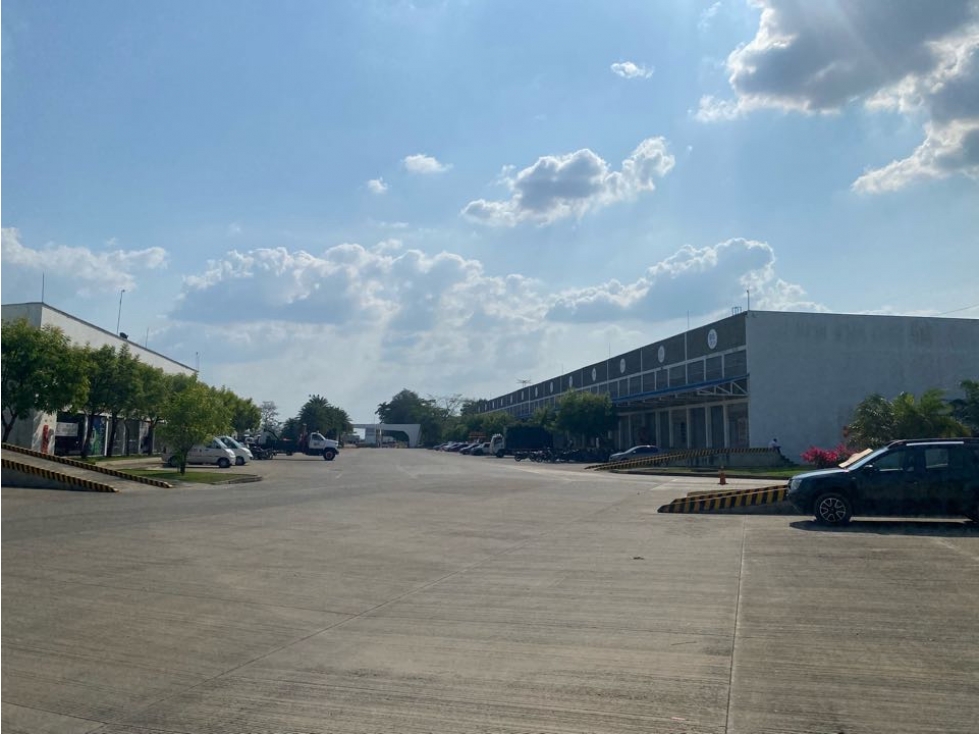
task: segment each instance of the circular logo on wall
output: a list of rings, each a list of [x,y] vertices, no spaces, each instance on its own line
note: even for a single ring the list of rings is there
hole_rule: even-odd
[[[622,358],[619,363],[620,373],[625,373],[626,369],[626,359]]]
[[[659,363],[663,363],[665,359],[665,347],[662,345],[660,345],[657,354]]]
[[[591,379],[594,381],[598,380],[597,379],[597,369],[593,367],[592,371],[591,372]]]
[[[708,333],[707,338],[708,347],[712,350],[717,346],[718,337],[715,329],[711,329]]]

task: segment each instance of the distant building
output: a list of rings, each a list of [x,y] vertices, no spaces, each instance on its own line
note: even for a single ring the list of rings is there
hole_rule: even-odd
[[[118,349],[125,345],[142,363],[162,369],[167,374],[197,374],[193,368],[43,303],[42,302],[1,305],[0,316],[4,322],[23,319],[36,328],[52,324],[62,330],[73,344],[81,346],[88,345],[97,348],[107,345]],[[85,432],[85,416],[71,413],[48,414],[35,412],[28,418],[16,422],[9,438],[11,443],[51,453],[79,454]],[[113,451],[115,455],[138,454],[147,433],[148,424],[142,420],[121,421],[117,429]],[[108,434],[108,419],[100,415],[93,426],[93,455],[104,455],[106,451],[105,441]]]
[[[737,314],[478,403],[479,412],[505,411],[519,418],[529,418],[537,408],[552,406],[569,389],[610,395],[621,417],[611,439],[619,450],[642,442],[675,449],[742,447],[767,447],[777,437],[784,455],[794,460],[810,446],[834,447],[842,441],[842,432],[858,403],[874,392],[891,399],[904,390],[917,395],[930,388],[944,389],[950,398],[959,394],[962,379],[979,379],[979,319],[752,311]]]

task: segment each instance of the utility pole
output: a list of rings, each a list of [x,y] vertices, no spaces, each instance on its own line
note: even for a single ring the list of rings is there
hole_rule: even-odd
[[[123,294],[125,293],[125,289],[121,289],[119,299],[117,318],[116,335],[120,334],[121,311],[123,298]]]

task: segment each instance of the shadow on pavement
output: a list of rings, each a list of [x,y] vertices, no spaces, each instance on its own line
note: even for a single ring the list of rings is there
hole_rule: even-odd
[[[790,527],[801,530],[829,533],[846,533],[896,535],[964,537],[979,537],[979,524],[970,521],[932,520],[889,520],[851,521],[848,525],[840,527],[822,525],[812,520],[791,522]]]

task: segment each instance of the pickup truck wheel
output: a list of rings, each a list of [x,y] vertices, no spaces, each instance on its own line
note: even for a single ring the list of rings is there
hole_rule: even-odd
[[[816,521],[822,524],[835,526],[848,524],[852,516],[852,506],[848,499],[840,493],[828,492],[818,496],[814,504],[814,512]]]
[[[496,452],[495,456],[500,459],[504,458],[505,453],[503,449],[500,449]]]
[[[168,466],[172,468],[179,468],[179,461],[176,456],[171,456],[168,461]]]
[[[329,461],[333,461],[336,456],[336,452],[333,448],[328,448],[323,450],[323,456],[324,460]]]
[[[243,457],[239,456],[237,458],[236,456],[235,465],[240,466],[244,465],[245,461]]]
[[[225,469],[230,467],[230,460],[226,458],[220,458],[217,464],[219,468]]]

